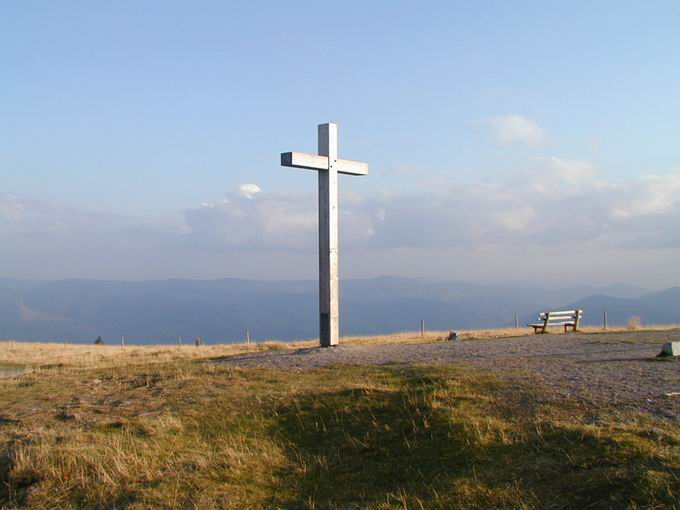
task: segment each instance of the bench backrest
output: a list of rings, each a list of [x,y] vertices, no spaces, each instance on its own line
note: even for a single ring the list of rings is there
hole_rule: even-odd
[[[582,318],[583,314],[583,310],[567,310],[565,311],[553,311],[541,312],[539,315],[540,320],[546,321],[547,325],[578,324]]]

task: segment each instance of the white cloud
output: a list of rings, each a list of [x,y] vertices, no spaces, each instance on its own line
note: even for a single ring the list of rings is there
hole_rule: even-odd
[[[673,215],[678,213],[680,208],[680,171],[672,174],[650,176],[631,182],[620,184],[613,187],[617,190],[616,197],[610,205],[612,216],[623,219],[629,218],[659,215]]]
[[[246,198],[253,198],[254,195],[261,192],[261,188],[257,184],[249,183],[239,185],[239,195]]]
[[[436,253],[452,250],[474,262],[473,252],[527,254],[526,269],[537,252],[562,261],[568,253],[598,253],[604,250],[631,261],[644,248],[647,259],[640,255],[640,267],[647,268],[650,250],[680,249],[680,172],[613,183],[601,178],[589,162],[564,160],[552,157],[531,160],[525,171],[502,182],[443,186],[436,191],[368,194],[344,193],[341,200],[341,245],[344,250],[359,252],[375,261],[399,259],[412,275],[418,273],[413,267],[423,267],[423,274],[448,274],[447,261],[436,267],[426,262]],[[317,246],[317,204],[316,195],[244,191],[240,188],[214,203],[204,203],[185,211],[179,224],[152,224],[126,216],[85,212],[15,195],[0,195],[0,264],[5,275],[30,275],[31,271],[48,269],[60,276],[117,277],[132,274],[136,277],[187,276],[225,274],[259,275],[262,270],[266,277],[286,277],[297,263],[299,272],[314,265]],[[283,274],[270,274],[275,266]],[[374,271],[382,272],[377,261]]]
[[[542,144],[546,137],[546,133],[537,123],[523,116],[515,114],[496,117],[489,119],[489,124],[494,138],[497,143],[504,145],[519,144],[531,146],[536,146]]]
[[[598,177],[596,169],[588,162],[547,157],[531,160],[525,171],[503,182],[440,187],[437,191],[369,195],[355,194],[343,196],[340,219],[343,247],[382,250],[406,247],[545,246],[592,242],[611,246],[630,245],[641,235],[647,243],[666,245],[673,235],[670,231],[680,220],[680,173],[612,184]],[[312,250],[316,247],[317,225],[316,197],[312,194],[302,195],[262,192],[255,201],[236,194],[227,194],[225,203],[189,210],[185,214],[188,236],[194,244],[217,249],[239,249]],[[667,215],[664,221],[659,221],[659,215]]]
[[[520,176],[520,180],[524,179],[529,190],[540,193],[578,194],[598,187],[602,185],[598,180],[596,170],[590,162],[575,160],[563,160],[554,156],[535,158],[531,161],[527,170]]]

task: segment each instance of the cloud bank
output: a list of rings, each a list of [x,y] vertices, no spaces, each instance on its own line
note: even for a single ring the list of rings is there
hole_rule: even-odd
[[[469,259],[477,274],[484,274],[484,264],[497,266],[505,253],[514,253],[520,264],[508,269],[507,278],[531,273],[537,257],[550,256],[562,261],[577,253],[581,259],[605,253],[631,264],[630,271],[649,266],[650,249],[676,257],[680,244],[680,171],[621,182],[610,182],[598,176],[596,169],[587,162],[548,157],[533,159],[524,171],[503,182],[443,186],[435,192],[403,194],[342,195],[341,200],[341,248],[354,254],[351,259],[372,261],[369,271],[378,274],[396,266],[409,274],[454,276],[451,268]],[[317,232],[316,195],[279,193],[263,190],[252,182],[224,195],[224,199],[183,211],[181,223],[151,224],[129,217],[88,212],[62,207],[11,194],[0,194],[0,258],[4,275],[77,276],[123,278],[151,273],[152,277],[240,275],[268,278],[314,274]],[[471,254],[481,252],[497,254],[487,260]],[[608,272],[609,268],[592,267],[593,274]],[[290,272],[280,275],[282,260]],[[658,278],[671,278],[663,275],[663,268],[656,268]],[[613,282],[627,277],[610,275]]]
[[[545,246],[589,242],[608,247],[635,246],[639,240],[649,249],[676,244],[674,229],[680,217],[680,172],[615,183],[602,180],[590,163],[549,158],[535,158],[522,174],[495,184],[454,185],[429,193],[362,195],[342,196],[341,225],[344,245],[352,248],[447,247],[490,245],[500,246]],[[317,223],[316,196],[262,192],[254,196],[228,193],[224,201],[185,211],[186,237],[197,243],[219,249],[257,249],[304,250],[315,245]]]

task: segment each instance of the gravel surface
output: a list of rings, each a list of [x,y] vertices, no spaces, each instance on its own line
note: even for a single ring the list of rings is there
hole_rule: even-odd
[[[308,369],[333,365],[375,365],[400,363],[413,364],[457,364],[485,369],[511,377],[532,378],[544,389],[548,400],[566,399],[613,410],[645,411],[666,419],[680,420],[680,395],[670,396],[666,394],[680,391],[680,364],[679,360],[661,361],[656,358],[664,342],[680,340],[680,331],[653,332],[555,335],[551,334],[499,339],[413,344],[367,345],[342,345],[332,348],[314,348],[265,352],[232,357],[220,361],[233,366]]]

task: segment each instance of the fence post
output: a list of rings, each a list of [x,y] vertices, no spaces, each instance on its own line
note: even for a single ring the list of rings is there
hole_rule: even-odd
[[[121,338],[121,345],[123,349],[125,346],[125,338],[123,335]]]
[[[245,330],[246,336],[246,340],[247,344],[250,344],[250,334],[249,329],[246,328],[246,332]]]
[[[607,330],[607,325],[608,327],[607,320],[607,310],[605,309],[603,313],[603,324],[604,330]]]
[[[421,338],[424,337],[425,329],[425,324],[424,319],[421,319],[420,323],[421,337]]]
[[[516,330],[519,330],[518,317],[515,313],[514,317],[515,327]]]
[[[182,344],[182,340],[181,336],[178,336],[178,348],[181,348]]]

